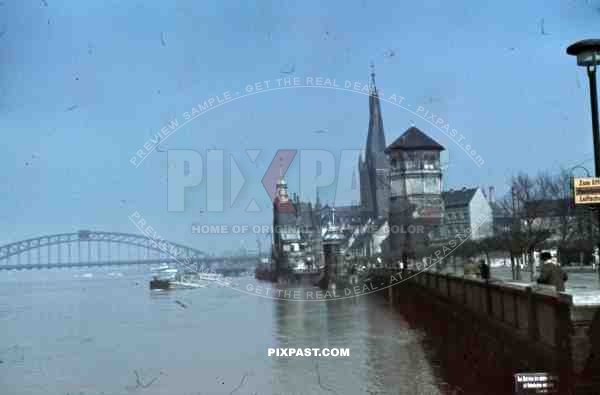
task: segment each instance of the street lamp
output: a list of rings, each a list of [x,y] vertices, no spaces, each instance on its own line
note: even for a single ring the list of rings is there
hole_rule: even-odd
[[[600,63],[600,39],[587,39],[575,43],[569,46],[566,51],[568,55],[577,56],[577,65],[586,67],[589,79],[590,88],[592,127],[594,148],[595,168],[596,177],[600,177],[600,129],[598,115],[598,104],[596,78],[596,68]],[[598,222],[599,230],[600,228],[600,210],[597,210]],[[600,280],[600,265],[598,265],[598,276]],[[600,253],[600,239],[599,241],[599,255]]]

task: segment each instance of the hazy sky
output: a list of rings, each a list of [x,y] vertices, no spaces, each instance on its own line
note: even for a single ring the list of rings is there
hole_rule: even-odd
[[[411,125],[411,121],[447,148],[444,188],[493,184],[500,195],[509,176],[517,171],[555,170],[584,161],[593,172],[588,82],[585,73],[564,50],[574,40],[600,36],[600,1],[458,2],[432,1],[259,1],[241,5],[236,2],[3,0],[0,4],[0,129],[4,137],[0,159],[0,243],[83,228],[138,233],[128,216],[136,211],[164,238],[208,250],[234,249],[242,237],[253,248],[256,235],[195,235],[190,232],[191,223],[267,225],[271,220],[268,195],[260,182],[277,149],[327,150],[339,159],[341,150],[355,150],[364,146],[368,121],[368,97],[360,93],[329,89],[288,89],[265,92],[229,102],[191,121],[166,140],[169,149],[192,149],[202,154],[206,173],[206,149],[225,149],[225,212],[206,214],[207,201],[219,197],[206,192],[207,174],[200,185],[185,192],[185,212],[167,212],[167,152],[153,152],[137,169],[129,161],[147,140],[173,119],[184,122],[183,113],[212,97],[245,92],[246,85],[285,77],[316,78],[367,83],[370,61],[375,63],[377,84],[387,98],[395,93],[414,109],[421,105],[458,131],[485,162],[480,168],[457,143],[422,118],[391,103],[382,102],[384,129],[389,144]],[[246,182],[233,208],[229,205],[229,155],[234,158]],[[336,186],[321,189],[321,199],[347,203],[358,198],[358,190],[347,190],[335,197]],[[356,155],[341,165],[346,186],[356,164]],[[288,172],[292,191],[298,191],[298,157]],[[263,212],[244,212],[253,197]],[[245,149],[263,150],[253,165]],[[314,198],[314,191],[302,191],[303,196]]]

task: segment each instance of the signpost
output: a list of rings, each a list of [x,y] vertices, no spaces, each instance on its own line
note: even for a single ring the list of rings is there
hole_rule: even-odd
[[[549,394],[558,394],[558,377],[547,373],[518,373],[514,375],[515,383],[515,395]]]
[[[600,204],[600,177],[588,177],[584,178],[573,178],[573,189],[574,203],[577,205],[581,205]]]

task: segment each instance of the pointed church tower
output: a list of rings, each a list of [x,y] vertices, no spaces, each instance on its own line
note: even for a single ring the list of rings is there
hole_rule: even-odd
[[[315,208],[320,211],[321,207],[322,207],[321,205],[320,198],[318,190],[316,194],[316,199]]]
[[[388,183],[386,177],[386,159],[385,152],[386,144],[380,102],[375,82],[374,66],[372,64],[369,85],[369,124],[364,162],[359,160],[360,179],[361,185],[361,207],[366,218],[372,218],[383,217],[387,211],[387,195]]]
[[[371,70],[369,86],[369,111],[370,115],[366,149],[366,161],[377,161],[378,157],[384,157],[380,153],[382,154],[386,147],[386,144],[383,125],[380,102],[375,82],[375,78],[374,65],[371,64]]]

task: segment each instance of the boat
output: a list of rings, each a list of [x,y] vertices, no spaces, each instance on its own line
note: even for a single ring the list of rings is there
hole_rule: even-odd
[[[180,274],[178,269],[172,268],[167,268],[162,270],[156,271],[154,273],[154,277],[158,279],[167,280],[175,280]]]
[[[160,289],[164,290],[173,289],[191,289],[206,288],[211,283],[219,282],[220,275],[213,273],[203,273],[187,272],[181,271],[175,268],[167,267],[160,270],[155,270],[152,280],[150,282],[150,289]]]
[[[153,272],[157,272],[162,271],[168,269],[170,269],[170,266],[168,264],[164,263],[163,263],[159,266],[155,267],[151,267],[151,271]]]
[[[196,276],[199,279],[206,281],[218,281],[220,276],[218,274],[214,273],[197,273]]]
[[[209,285],[208,284],[204,284],[186,281],[169,281],[170,288],[181,289],[190,289],[205,288]]]
[[[149,285],[151,290],[166,290],[171,289],[171,284],[169,280],[161,279],[155,277],[150,281],[150,285]]]
[[[166,290],[174,288],[172,282],[178,279],[179,275],[179,270],[175,268],[171,268],[169,265],[163,264],[160,266],[151,268],[153,275],[152,279],[150,282],[150,289],[153,290],[157,289],[162,290]]]

